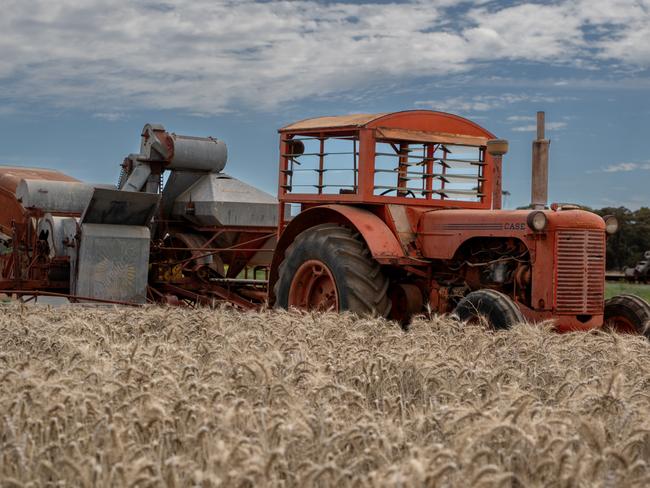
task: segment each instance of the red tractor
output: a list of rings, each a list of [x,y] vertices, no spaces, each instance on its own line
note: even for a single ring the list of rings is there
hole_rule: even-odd
[[[617,330],[644,333],[650,319],[650,304],[635,296],[625,295],[605,301],[605,248],[607,235],[616,232],[618,224],[614,217],[602,217],[574,206],[545,205],[549,141],[543,138],[543,113],[539,113],[538,138],[533,145],[533,204],[531,210],[502,210],[501,158],[507,151],[507,143],[472,121],[446,113],[419,110],[391,113],[320,117],[297,122],[280,129],[279,203],[278,241],[271,266],[269,285],[270,301],[278,307],[356,312],[384,316],[404,322],[419,312],[454,313],[462,320],[478,320],[482,315],[494,328],[506,328],[525,319],[532,322],[553,320],[558,331],[585,330],[601,327],[607,321]]]

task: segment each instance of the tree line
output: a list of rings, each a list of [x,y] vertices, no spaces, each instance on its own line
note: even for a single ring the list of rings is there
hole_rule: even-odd
[[[641,258],[645,251],[650,250],[650,208],[646,207],[633,211],[623,207],[608,207],[592,211],[602,216],[609,215],[617,216],[619,223],[619,231],[608,238],[606,260],[608,269],[622,270],[626,267],[634,266]]]

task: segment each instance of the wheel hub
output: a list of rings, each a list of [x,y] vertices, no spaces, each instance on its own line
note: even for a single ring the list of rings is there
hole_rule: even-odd
[[[325,311],[330,310],[339,311],[339,299],[335,281],[331,272],[321,261],[315,260],[308,260],[301,265],[295,274],[290,287],[288,304],[291,307],[308,310],[312,310]]]

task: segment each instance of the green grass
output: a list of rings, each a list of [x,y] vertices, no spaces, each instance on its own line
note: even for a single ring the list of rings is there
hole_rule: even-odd
[[[606,298],[610,298],[613,296],[621,294],[633,294],[645,299],[645,300],[650,302],[650,285],[640,284],[633,284],[621,282],[608,282],[606,285]]]

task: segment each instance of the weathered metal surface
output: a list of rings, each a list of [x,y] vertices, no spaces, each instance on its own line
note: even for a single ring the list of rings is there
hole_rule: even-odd
[[[105,189],[95,189],[91,199],[80,220],[78,246],[68,251],[71,255],[71,294],[80,296],[144,304],[146,300],[149,254],[151,238],[148,226],[157,208],[160,197],[156,194],[136,193]],[[67,234],[72,231],[71,223],[64,221],[68,226]]]
[[[488,137],[473,136],[469,136],[461,134],[455,134],[433,131],[428,132],[413,130],[394,128],[377,127],[376,132],[376,139],[401,140],[420,142],[429,142],[453,145],[476,146],[486,146],[489,139]]]
[[[281,132],[320,129],[326,129],[352,127],[361,127],[376,119],[383,117],[387,113],[379,113],[377,114],[355,114],[340,116],[329,116],[306,119],[288,125],[280,129]]]
[[[161,125],[146,124],[142,132],[141,155],[143,160],[164,162],[167,169],[209,172],[219,172],[223,170],[227,161],[227,146],[223,141],[210,137],[202,137],[184,136],[166,132]]]
[[[312,133],[320,131],[346,131],[365,128],[386,130],[391,129],[409,130],[421,133],[439,132],[467,137],[486,137],[491,140],[495,136],[470,120],[451,114],[426,110],[409,110],[399,112],[371,114],[353,114],[341,116],[321,117],[303,120],[286,126],[280,129],[280,133]]]
[[[594,314],[602,313],[605,289],[605,234],[600,230],[562,229],[557,232],[556,237],[557,258],[555,284],[555,296],[557,313],[565,315]]]
[[[69,182],[78,182],[80,181],[57,170],[24,167],[4,166],[0,165],[0,187],[11,192],[15,192],[21,180],[29,179],[38,180],[60,181]]]
[[[533,141],[532,150],[532,166],[531,189],[531,204],[534,209],[542,209],[546,207],[548,202],[548,165],[550,140],[545,139],[545,117],[544,112],[537,112],[537,139]]]
[[[69,247],[74,245],[74,237],[76,233],[76,224],[78,219],[71,217],[54,216],[49,213],[40,218],[37,224],[37,233],[40,239],[47,243],[48,255],[51,259],[57,257],[63,257],[69,255],[67,251]]]
[[[82,223],[81,228],[76,273],[72,280],[71,294],[105,300],[113,300],[136,303],[145,303],[147,283],[150,241],[150,233],[148,228],[143,226]]]
[[[23,301],[25,302],[31,301],[31,299],[42,296],[45,297],[50,297],[63,298],[67,299],[71,302],[87,302],[85,301],[114,305],[137,306],[142,305],[139,303],[135,303],[116,300],[106,300],[94,297],[89,297],[74,295],[66,293],[60,293],[48,291],[24,289],[13,289],[9,288],[7,289],[0,289],[0,292],[8,295],[15,295],[19,297],[31,297]],[[0,286],[2,286],[1,281]]]
[[[465,191],[442,188],[432,188],[428,182],[424,184],[426,197],[416,198],[400,190],[399,185],[385,186],[376,183],[377,175],[376,169],[377,143],[383,133],[413,137],[399,142],[422,142],[417,139],[427,138],[426,144],[449,144],[431,142],[438,135],[442,138],[461,137],[482,153],[488,140],[495,138],[493,134],[470,120],[450,114],[424,110],[414,110],[387,114],[359,115],[311,119],[286,126],[280,130],[280,177],[278,187],[278,197],[281,202],[308,204],[331,204],[382,205],[389,203],[427,207],[456,207],[482,209],[492,209],[493,187],[493,157],[486,153],[484,159],[474,164],[478,169],[477,181],[480,191]],[[324,194],[320,190],[315,193],[294,191],[291,180],[295,156],[292,151],[294,137],[321,138],[330,136],[344,137],[356,141],[358,156],[354,161],[356,178],[352,191]],[[375,190],[394,190],[390,195],[378,195]],[[426,178],[431,179],[441,177],[429,171]],[[467,201],[467,196],[476,197],[476,201]]]
[[[174,152],[172,158],[167,166],[168,169],[214,172],[220,172],[225,168],[227,160],[227,146],[223,141],[211,138],[201,138],[172,134],[171,137],[173,142]]]
[[[71,182],[28,179],[24,179],[20,181],[16,190],[16,196],[25,208],[37,208],[44,212],[57,213],[70,213],[81,214],[88,204],[92,196],[94,189],[92,186],[79,182]]]
[[[79,182],[75,179],[56,170],[30,168],[7,166],[0,166],[0,231],[9,235],[12,231],[12,221],[21,222],[25,219],[25,210],[16,197],[16,191],[21,180],[30,179],[69,182]]]
[[[179,196],[198,181],[204,175],[200,173],[179,171],[171,171],[162,192],[161,203],[161,213],[164,218],[170,218],[173,208],[174,203]]]
[[[278,203],[274,197],[241,181],[224,174],[209,174],[203,176],[175,200],[172,209],[172,217],[184,219],[201,226],[262,226],[273,227],[277,225]]]
[[[223,171],[227,161],[227,146],[223,141],[210,137],[200,137],[184,136],[166,132],[162,125],[152,124],[145,124],[142,133],[140,154],[129,154],[123,165],[124,170],[120,178],[120,188],[126,191],[140,191],[157,192],[161,174],[163,169],[209,173]]]
[[[140,192],[143,188],[151,176],[152,170],[149,164],[138,160],[136,156],[131,160],[133,165],[133,166],[129,175],[120,187],[120,190],[128,192]]]
[[[505,237],[510,236],[525,240],[536,241],[535,237],[531,232],[526,223],[530,210],[504,210],[497,212],[479,212],[462,209],[455,210],[440,210],[423,213],[418,224],[418,246],[422,251],[424,257],[435,259],[451,259],[456,251],[463,242],[474,237]],[[601,217],[593,213],[576,210],[560,211],[555,212],[549,210],[544,212],[548,219],[547,232],[554,232],[558,229],[573,227],[584,229],[589,229],[604,233],[604,222]],[[548,266],[553,266],[553,246],[550,246]]]
[[[90,201],[81,218],[81,223],[125,225],[144,226],[149,225],[159,203],[160,196],[156,194],[127,192],[124,191],[96,188]]]

